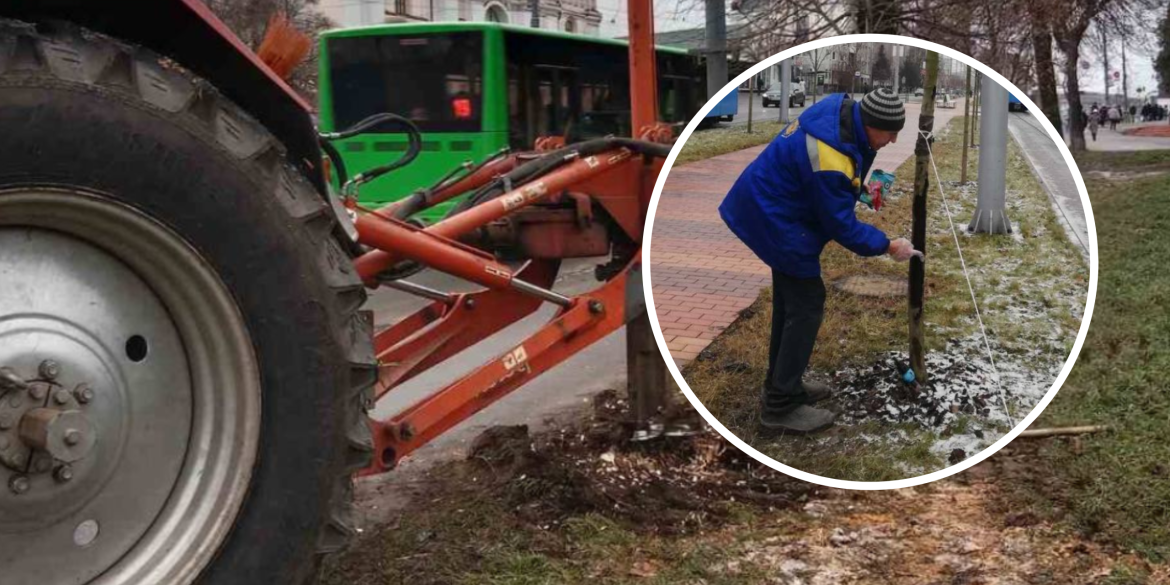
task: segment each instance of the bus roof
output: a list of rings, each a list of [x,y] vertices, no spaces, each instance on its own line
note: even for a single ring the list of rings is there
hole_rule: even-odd
[[[321,39],[368,36],[426,33],[440,33],[474,31],[501,30],[508,33],[589,42],[606,45],[628,47],[628,42],[624,40],[588,36],[546,29],[538,29],[524,26],[487,22],[424,22],[422,23],[394,23],[329,30],[320,34]],[[681,55],[689,54],[688,50],[677,47],[658,45],[656,51]]]

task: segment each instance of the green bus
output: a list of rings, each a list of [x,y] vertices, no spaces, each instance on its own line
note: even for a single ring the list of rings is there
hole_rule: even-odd
[[[407,117],[418,126],[423,136],[422,151],[413,163],[362,187],[360,201],[374,205],[394,201],[433,184],[466,161],[479,162],[504,149],[530,150],[538,136],[565,136],[568,142],[609,135],[631,135],[627,42],[495,23],[457,23],[392,24],[328,31],[321,36],[319,86],[319,126],[324,133],[344,129],[374,113],[388,112]],[[666,122],[686,123],[705,102],[705,79],[700,60],[683,49],[659,48],[657,61],[660,116]],[[407,136],[400,131],[359,135],[336,144],[350,175],[392,161],[407,149]],[[449,210],[452,202],[424,212],[421,219],[434,222]]]

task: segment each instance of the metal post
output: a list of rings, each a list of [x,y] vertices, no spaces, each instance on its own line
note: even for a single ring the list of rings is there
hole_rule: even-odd
[[[754,103],[755,76],[752,76],[749,80],[749,91],[748,89],[749,97],[748,109],[747,128],[747,133],[752,134],[753,111]]]
[[[817,104],[817,97],[819,89],[819,75],[820,63],[818,55],[818,50],[814,49],[812,80],[812,90],[813,104]]]
[[[916,158],[911,240],[914,248],[926,253],[927,195],[930,188],[930,153],[927,135],[932,134],[934,123],[935,95],[938,73],[938,53],[927,52],[925,87],[918,125],[919,129],[915,149]],[[924,326],[924,284],[925,274],[923,258],[914,257],[910,259],[908,304],[910,348],[910,364],[920,385],[927,382],[925,359]]]
[[[706,50],[707,95],[708,99],[714,96],[728,81],[726,42],[726,18],[724,0],[706,0],[705,6],[706,14],[706,26],[705,30]]]
[[[629,53],[632,120],[632,133],[634,138],[639,138],[639,133],[645,128],[658,122],[657,82],[654,40],[653,12],[650,0],[630,0],[628,7],[628,25],[630,48]],[[724,76],[724,81],[718,85],[717,89],[727,82]]]
[[[631,412],[634,418],[636,438],[651,438],[656,434],[655,427],[661,424],[657,420],[667,403],[667,380],[665,363],[655,341],[647,312],[643,310],[641,314],[628,322],[626,327],[627,347],[628,393]]]
[[[896,96],[900,94],[900,81],[899,77],[900,73],[899,69],[900,65],[900,59],[898,54],[902,46],[894,44],[892,48],[893,70],[893,81],[894,85],[893,89]]]
[[[539,5],[539,0],[530,0],[529,5],[531,13],[530,22],[530,26],[533,28],[540,28]]]
[[[782,96],[780,106],[779,120],[782,124],[786,124],[790,122],[789,111],[791,88],[791,58],[782,61],[780,65],[781,75],[781,92]]]
[[[629,399],[635,420],[635,438],[650,438],[661,432],[661,423],[655,421],[667,402],[666,365],[654,338],[644,301],[640,266],[630,269],[626,299],[627,320],[627,362]],[[648,126],[657,123],[658,110],[652,0],[630,0],[628,7],[629,53],[632,120],[635,133]],[[726,83],[726,64],[724,60],[722,79],[714,88],[719,89]],[[720,20],[722,21],[722,0],[720,0]],[[649,201],[642,201],[644,207]]]
[[[1007,136],[1008,116],[1008,91],[991,80],[986,78],[981,94],[983,119],[980,130],[980,145],[978,179],[979,187],[976,212],[968,227],[971,232],[996,234],[1011,233],[1011,225],[1005,213]]]

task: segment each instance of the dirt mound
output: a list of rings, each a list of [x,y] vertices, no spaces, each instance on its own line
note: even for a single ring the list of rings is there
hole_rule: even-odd
[[[907,362],[908,358],[902,354],[891,354],[866,368],[842,370],[834,373],[833,380],[838,389],[837,401],[841,406],[843,417],[851,422],[875,419],[893,423],[908,422],[936,428],[944,426],[962,414],[987,418],[996,405],[996,384],[986,369],[970,361],[936,353],[927,356],[927,366],[931,376],[926,384],[912,387],[902,383],[898,378],[895,361]]]
[[[525,426],[491,428],[477,439],[468,457],[469,471],[498,490],[523,520],[539,525],[555,525],[568,516],[591,512],[603,514],[640,532],[677,533],[722,524],[736,504],[780,508],[802,502],[815,486],[800,482],[758,464],[709,429],[687,437],[666,437],[644,442],[630,442],[631,430],[627,422],[626,405],[616,392],[608,391],[596,396],[592,419],[579,427],[567,428],[530,438]]]

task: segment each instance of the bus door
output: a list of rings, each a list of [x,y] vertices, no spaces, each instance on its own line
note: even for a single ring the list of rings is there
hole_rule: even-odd
[[[538,137],[549,136],[569,136],[578,122],[580,111],[580,95],[577,72],[574,68],[548,65],[537,65],[533,68],[535,86],[532,95],[536,99],[530,100],[529,125],[533,133],[529,138],[530,146]]]

